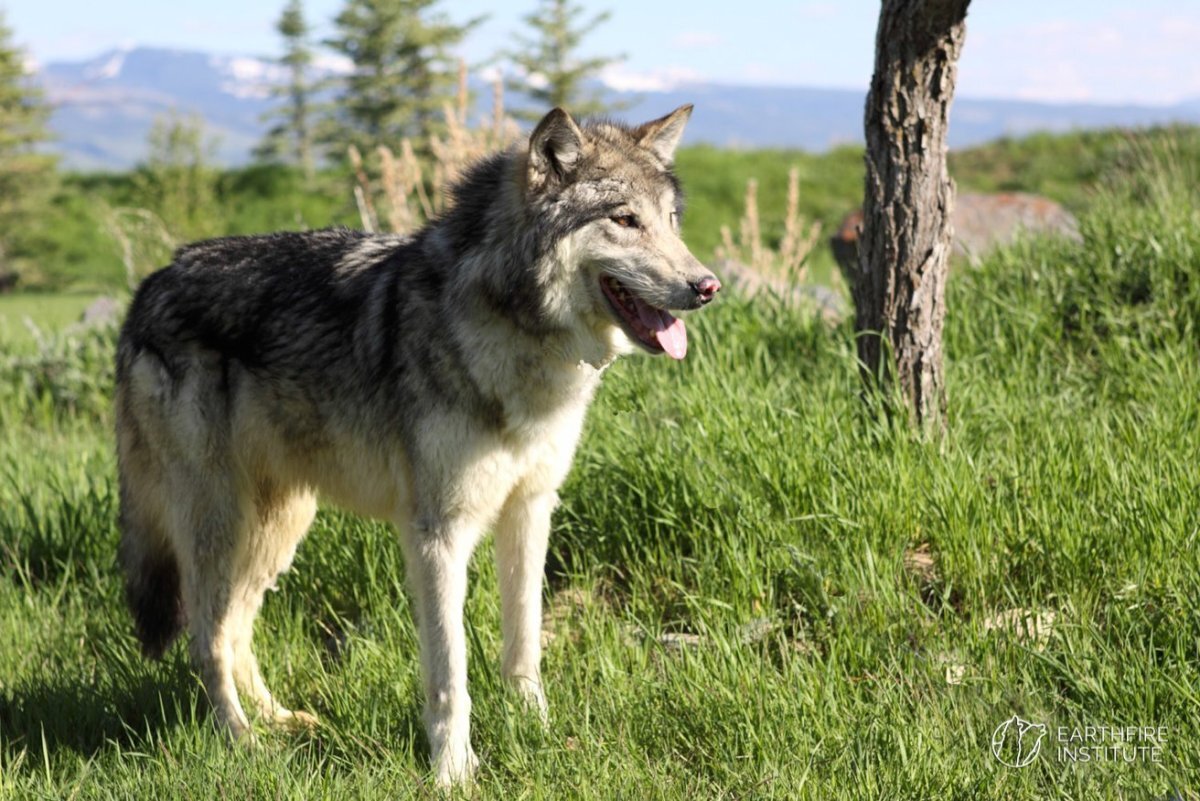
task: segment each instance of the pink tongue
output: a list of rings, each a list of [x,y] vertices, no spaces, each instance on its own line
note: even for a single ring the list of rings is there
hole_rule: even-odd
[[[665,310],[656,309],[643,302],[637,302],[636,305],[640,321],[653,333],[658,343],[668,355],[677,360],[681,360],[685,357],[687,349],[687,338],[685,325],[682,320],[675,318]]]

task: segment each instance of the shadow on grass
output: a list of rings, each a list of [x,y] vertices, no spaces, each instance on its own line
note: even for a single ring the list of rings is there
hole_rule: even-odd
[[[58,486],[52,487],[45,497],[25,491],[13,476],[7,476],[12,489],[11,497],[0,499],[0,571],[18,584],[33,589],[56,585],[66,576],[85,574],[92,565],[105,565],[115,561],[117,536],[116,525],[116,494],[108,485],[91,485],[81,492],[70,491]]]
[[[207,705],[194,677],[183,658],[166,661],[160,669],[142,673],[124,682],[118,679],[109,686],[84,684],[76,675],[62,676],[51,673],[26,681],[0,694],[0,731],[5,749],[14,752],[27,749],[36,754],[44,749],[49,753],[66,749],[87,757],[94,755],[111,743],[132,744],[143,742],[151,735],[207,716]]]

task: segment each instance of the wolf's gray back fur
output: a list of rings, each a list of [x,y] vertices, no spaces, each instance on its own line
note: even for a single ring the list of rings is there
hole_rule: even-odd
[[[690,106],[637,129],[601,122],[581,128],[561,110],[547,115],[528,143],[478,163],[458,185],[448,212],[411,237],[373,236],[342,229],[219,239],[184,247],[169,266],[145,279],[133,300],[118,347],[116,409],[121,492],[121,557],[138,635],[148,655],[160,655],[187,621],[192,651],[218,718],[236,737],[249,728],[237,691],[250,698],[266,723],[313,725],[313,717],[280,707],[266,688],[251,649],[253,622],[265,591],[287,567],[315,512],[317,493],[359,512],[398,524],[417,610],[427,700],[426,717],[437,777],[447,783],[469,776],[475,761],[469,743],[462,608],[468,557],[484,530],[495,529],[504,621],[503,675],[540,709],[545,709],[539,670],[540,583],[550,516],[576,444],[585,411],[605,365],[634,346],[683,357],[683,326],[666,309],[693,309],[710,300],[720,284],[688,253],[677,233],[682,198],[670,164]]]

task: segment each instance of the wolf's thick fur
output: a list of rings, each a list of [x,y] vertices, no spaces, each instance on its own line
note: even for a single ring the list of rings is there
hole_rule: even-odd
[[[121,497],[121,557],[138,634],[148,655],[160,655],[187,620],[192,652],[218,719],[237,737],[250,727],[238,693],[269,723],[312,725],[313,717],[281,707],[267,690],[251,649],[253,624],[265,591],[288,566],[316,511],[316,496],[398,525],[417,615],[426,698],[426,720],[436,776],[444,784],[468,777],[476,762],[470,746],[463,607],[469,555],[486,529],[494,531],[503,616],[502,673],[544,714],[539,643],[541,584],[550,518],[601,371],[635,343],[683,357],[683,328],[664,309],[693,309],[710,300],[720,284],[687,251],[678,234],[681,197],[670,163],[690,106],[636,129],[598,122],[581,128],[561,109],[546,115],[526,146],[493,156],[471,170],[456,189],[450,211],[410,238],[336,230],[213,240],[183,248],[169,267],[146,278],[134,299],[118,345],[116,408]]]

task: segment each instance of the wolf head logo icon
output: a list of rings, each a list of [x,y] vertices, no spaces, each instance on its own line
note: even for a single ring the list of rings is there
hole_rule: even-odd
[[[1015,715],[999,725],[993,732],[991,743],[991,750],[996,759],[1006,766],[1017,768],[1025,767],[1035,759],[1040,750],[1043,739],[1048,731],[1045,724],[1033,723]]]

